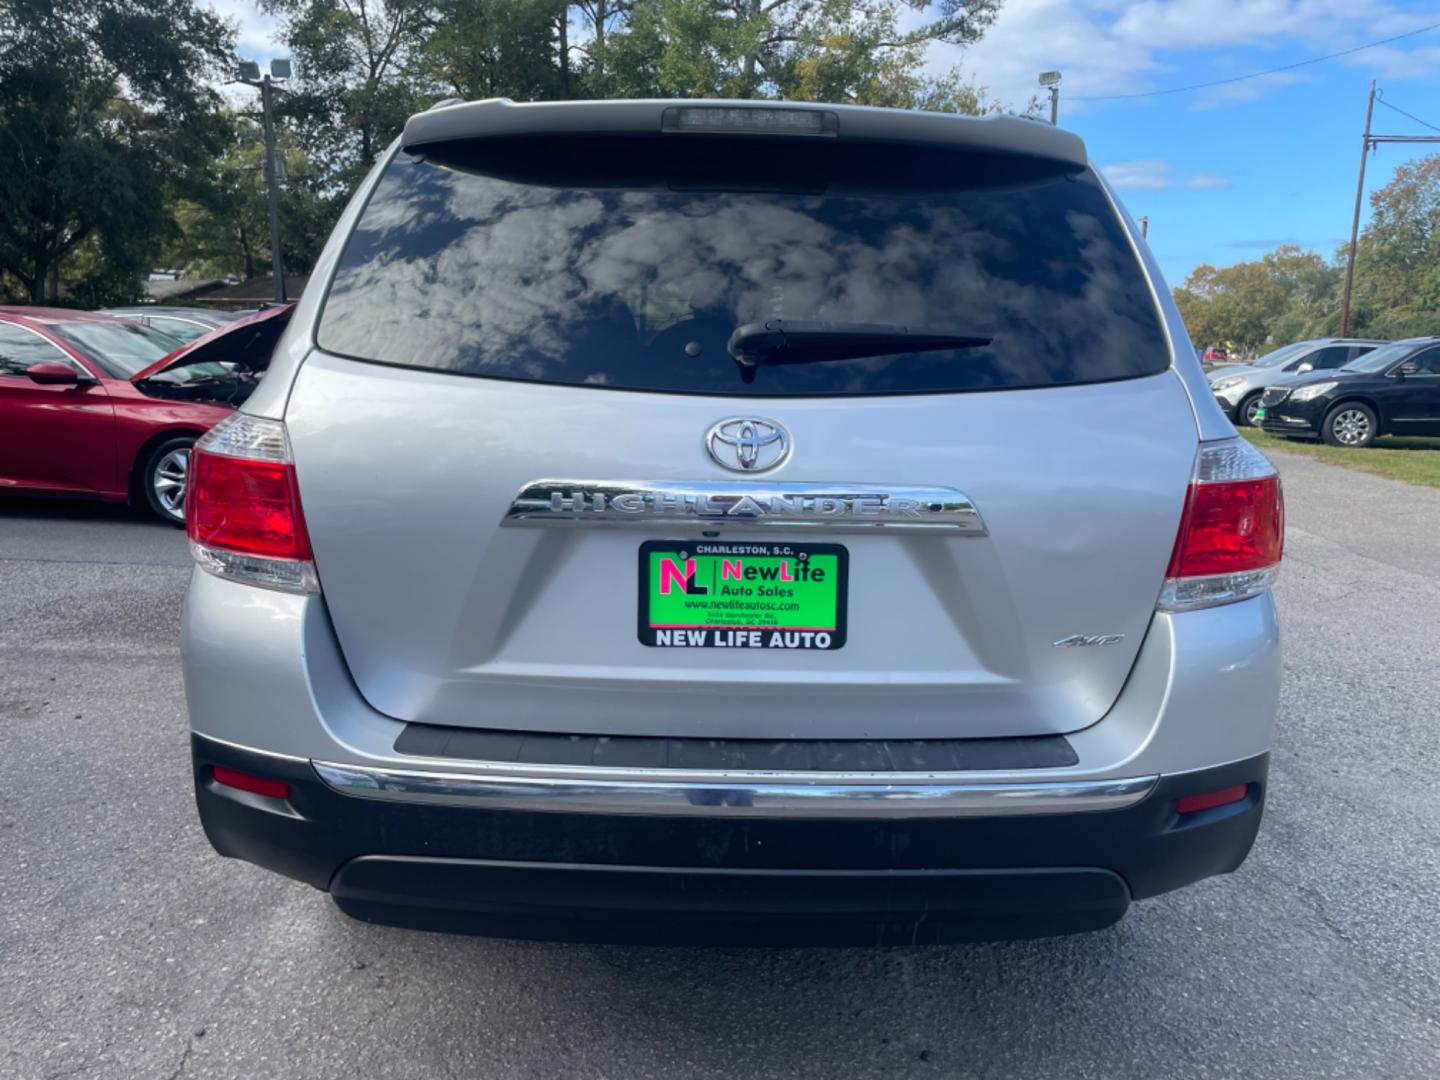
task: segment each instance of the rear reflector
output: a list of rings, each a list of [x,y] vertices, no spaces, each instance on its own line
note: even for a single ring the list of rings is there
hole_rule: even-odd
[[[254,585],[297,594],[319,591],[286,432],[282,422],[237,413],[218,424],[197,442],[191,457],[186,505],[187,531],[196,562],[210,574]]]
[[[1240,784],[1218,790],[1200,794],[1181,797],[1175,803],[1176,809],[1180,814],[1192,813],[1241,802],[1247,795],[1248,785]]]
[[[267,797],[279,799],[289,798],[290,790],[289,784],[281,780],[258,776],[215,765],[212,770],[215,781],[221,785]]]
[[[1201,445],[1187,494],[1159,605],[1160,610],[1177,611],[1213,606],[1253,597],[1271,587],[1283,553],[1284,513],[1280,480],[1272,464],[1248,443],[1239,438]]]

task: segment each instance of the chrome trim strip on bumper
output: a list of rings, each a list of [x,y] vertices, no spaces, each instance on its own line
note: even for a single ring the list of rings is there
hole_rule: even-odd
[[[325,784],[346,795],[380,800],[481,807],[492,809],[685,816],[844,818],[922,818],[1008,816],[1113,810],[1131,806],[1147,796],[1159,779],[1155,776],[1116,779],[1004,783],[948,782],[938,775],[924,782],[866,783],[829,780],[772,782],[717,776],[714,781],[668,780],[657,773],[648,779],[616,780],[420,771],[337,764],[316,760],[312,764]]]
[[[720,527],[775,527],[867,532],[877,530],[940,531],[967,536],[985,536],[987,530],[973,502],[963,492],[947,487],[802,483],[648,481],[547,479],[529,482],[516,493],[501,525],[537,527],[588,525],[653,528],[661,525],[709,529]]]

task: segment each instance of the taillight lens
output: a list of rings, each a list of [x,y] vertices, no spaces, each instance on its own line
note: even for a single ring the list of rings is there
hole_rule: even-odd
[[[236,413],[217,425],[196,443],[191,455],[186,506],[187,532],[195,559],[202,568],[216,576],[295,594],[319,592],[286,431],[283,422]]]
[[[1177,611],[1208,607],[1245,599],[1263,593],[1273,583],[1283,551],[1284,511],[1280,480],[1272,464],[1249,443],[1239,438],[1202,444],[1198,454],[1159,604],[1160,610]]]

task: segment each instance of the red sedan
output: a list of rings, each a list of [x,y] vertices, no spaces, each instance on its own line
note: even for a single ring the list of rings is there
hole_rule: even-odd
[[[157,330],[108,316],[36,307],[0,307],[0,493],[65,494],[146,506],[164,520],[183,525],[189,449],[197,437],[231,412],[254,386],[289,315],[289,308],[274,308],[232,323],[183,346]]]

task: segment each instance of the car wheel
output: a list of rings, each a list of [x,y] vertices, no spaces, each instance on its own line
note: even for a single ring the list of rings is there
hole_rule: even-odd
[[[1243,399],[1236,411],[1237,422],[1242,426],[1256,427],[1257,423],[1255,415],[1259,408],[1263,392],[1256,392]]]
[[[161,519],[183,528],[185,521],[185,497],[191,448],[196,440],[193,436],[183,436],[167,440],[154,447],[147,457],[141,471],[140,484],[148,506]]]
[[[1326,415],[1322,428],[1322,437],[1327,444],[1350,448],[1360,448],[1370,445],[1378,433],[1378,422],[1374,411],[1367,406],[1357,402],[1346,402],[1337,406]]]

